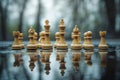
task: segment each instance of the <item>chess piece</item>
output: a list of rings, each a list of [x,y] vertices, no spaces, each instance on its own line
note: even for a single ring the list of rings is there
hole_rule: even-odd
[[[101,38],[98,48],[101,50],[107,50],[108,48],[108,44],[107,46],[105,38],[106,34],[106,31],[100,31],[99,34]]]
[[[82,47],[80,37],[80,33],[78,28],[76,24],[74,30],[73,28],[72,36],[73,42],[72,40],[71,48],[74,49],[81,49]]]
[[[65,20],[61,19],[59,27],[60,31],[59,30],[60,38],[58,45],[55,47],[58,49],[68,49],[68,46],[64,38],[65,32],[65,26],[64,21]]]
[[[83,48],[87,50],[93,50],[94,49],[94,45],[92,43],[92,32],[90,31],[88,31],[84,33],[84,39]]]
[[[54,45],[55,49],[58,44],[60,39],[60,35],[59,32],[56,32],[55,36],[56,40]]]
[[[19,38],[18,40],[20,32],[18,31],[13,31],[14,41],[12,47],[13,50],[17,50],[22,49],[22,47],[19,42]]]
[[[79,50],[75,50],[74,52],[72,49],[72,59],[73,65],[76,71],[80,70],[79,69],[79,65],[81,53]]]
[[[91,56],[93,53],[92,51],[86,50],[85,52],[85,56],[84,57],[85,63],[86,63],[91,66],[92,65]]]
[[[29,44],[27,46],[27,50],[35,50],[39,47],[36,45],[35,36],[35,31],[32,27],[28,30],[30,41],[29,39]]]
[[[36,31],[34,34],[34,42],[37,47],[39,47],[37,39],[38,35]]]
[[[38,43],[39,48],[42,48],[43,43],[44,45],[45,37],[45,31],[41,31],[39,34],[40,36],[39,41],[39,45]]]
[[[50,33],[50,27],[48,19],[47,21],[46,19],[44,27],[45,31],[44,33],[45,35],[45,40],[42,46],[42,49],[52,49],[52,45],[50,41],[50,35],[49,37]]]
[[[23,33],[19,33],[19,37],[18,38],[20,46],[21,44],[22,49],[24,49],[23,38]]]

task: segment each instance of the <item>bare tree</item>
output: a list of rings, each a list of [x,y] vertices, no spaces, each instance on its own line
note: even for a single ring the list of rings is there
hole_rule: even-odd
[[[19,22],[18,29],[21,33],[22,32],[23,22],[24,12],[26,7],[27,1],[28,0],[24,0],[21,11],[20,10]]]
[[[38,0],[38,8],[36,18],[36,29],[37,33],[39,33],[41,29],[40,22],[40,18],[41,8],[41,4],[40,0]]]
[[[1,26],[2,39],[2,40],[6,40],[6,34],[7,20],[7,16],[9,3],[9,0],[6,0],[5,2],[6,4],[4,8],[3,6],[3,2],[2,4],[3,0],[0,0],[0,16],[1,14],[0,21],[1,21],[0,24],[1,22],[0,28]]]

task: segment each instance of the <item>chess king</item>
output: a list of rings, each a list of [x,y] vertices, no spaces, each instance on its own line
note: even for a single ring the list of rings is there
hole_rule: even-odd
[[[45,21],[44,30],[45,30],[43,34],[44,34],[44,39],[43,43],[41,47],[43,49],[52,49],[52,45],[50,39],[50,35],[49,37],[50,33],[50,28],[49,21],[47,20]]]
[[[60,29],[59,33],[60,37],[58,38],[60,39],[58,43],[57,44],[56,48],[59,49],[68,49],[68,46],[64,38],[65,32],[65,27],[64,20],[62,19],[60,20],[59,31]]]
[[[81,49],[82,47],[81,42],[79,29],[78,28],[76,24],[74,30],[73,28],[72,36],[71,36],[73,40],[71,46],[72,49]]]

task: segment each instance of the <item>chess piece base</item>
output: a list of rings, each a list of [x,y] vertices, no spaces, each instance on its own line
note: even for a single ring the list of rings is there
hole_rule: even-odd
[[[95,47],[91,44],[83,44],[83,48],[86,50],[93,50],[94,48]]]
[[[64,49],[62,50],[67,49],[68,49],[68,48],[67,44],[57,44],[56,47],[58,49]]]
[[[35,44],[28,44],[27,46],[27,50],[35,50],[39,47]]]
[[[18,50],[22,49],[22,46],[20,45],[12,45],[12,49],[14,50]]]
[[[71,49],[77,50],[82,49],[82,45],[80,44],[71,44]]]
[[[108,48],[108,46],[106,45],[100,45],[98,46],[99,50],[107,50]]]
[[[43,44],[42,47],[42,49],[48,50],[46,49],[52,49],[52,44]]]

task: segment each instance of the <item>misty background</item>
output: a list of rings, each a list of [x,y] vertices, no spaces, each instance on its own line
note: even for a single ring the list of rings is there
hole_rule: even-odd
[[[64,19],[66,27],[66,31],[65,38],[68,40],[72,39],[71,38],[71,33],[75,25],[78,25],[79,29],[81,33],[81,37],[83,38],[83,33],[89,30],[93,32],[93,38],[95,39],[99,39],[99,31],[102,30],[106,30],[107,32],[107,38],[110,39],[120,39],[119,35],[120,33],[120,0],[0,0],[0,41],[11,41],[13,40],[13,36],[12,32],[18,30],[24,34],[24,40],[28,40],[28,28],[29,30],[30,26],[33,26],[37,33],[38,31],[38,33],[43,30],[44,30],[44,22],[47,18],[49,20],[51,27],[50,26],[51,35],[50,33],[51,40],[52,40],[56,39],[54,37],[56,32],[59,31],[59,27],[58,29],[60,19]]]

